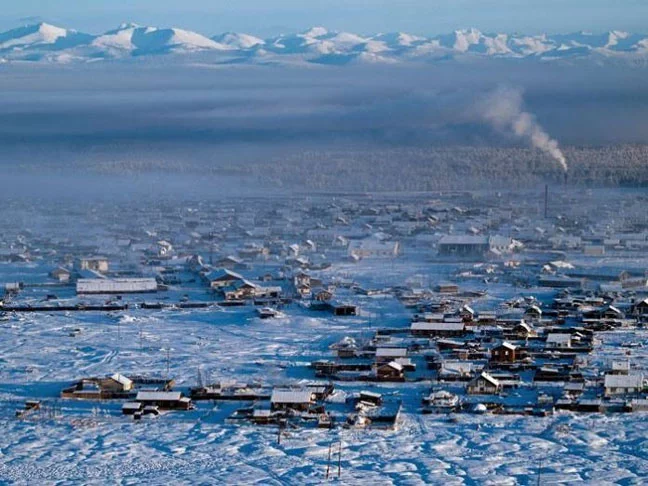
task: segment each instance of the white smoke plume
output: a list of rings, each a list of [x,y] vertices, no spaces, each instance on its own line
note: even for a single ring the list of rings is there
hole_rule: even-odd
[[[512,131],[516,136],[528,140],[532,146],[541,150],[557,161],[566,173],[568,169],[566,158],[559,147],[558,142],[550,137],[539,124],[533,115],[523,110],[523,99],[521,90],[507,87],[501,87],[488,94],[480,104],[480,113],[483,118],[499,130]]]

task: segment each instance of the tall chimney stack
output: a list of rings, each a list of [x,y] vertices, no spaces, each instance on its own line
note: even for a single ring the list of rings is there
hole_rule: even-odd
[[[547,219],[548,215],[548,184],[545,184],[544,201],[544,218]]]

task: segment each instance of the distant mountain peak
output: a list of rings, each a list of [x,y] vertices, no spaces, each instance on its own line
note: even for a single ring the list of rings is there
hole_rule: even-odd
[[[142,26],[136,23],[130,22],[125,22],[120,24],[117,30],[121,30],[136,29],[143,27]]]
[[[325,36],[329,34],[329,32],[326,28],[319,26],[315,26],[302,33],[302,35],[309,37],[321,37]]]

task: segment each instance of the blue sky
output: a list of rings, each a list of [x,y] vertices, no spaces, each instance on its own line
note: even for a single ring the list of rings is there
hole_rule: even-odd
[[[102,32],[126,21],[158,26],[177,26],[209,34],[231,31],[242,31],[260,35],[270,35],[304,29],[314,25],[323,25],[334,30],[349,30],[362,33],[371,33],[397,30],[426,35],[448,32],[458,28],[475,27],[485,31],[557,32],[581,30],[602,31],[617,29],[639,32],[648,31],[648,0],[309,0],[0,0],[0,29],[4,30],[35,21],[43,20],[60,25],[94,33]]]

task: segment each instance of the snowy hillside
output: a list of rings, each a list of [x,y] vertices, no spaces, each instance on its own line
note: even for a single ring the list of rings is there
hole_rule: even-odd
[[[401,32],[360,35],[349,32],[330,31],[322,27],[315,27],[301,33],[281,35],[266,39],[243,33],[227,33],[208,37],[198,33],[176,28],[161,28],[124,23],[116,29],[97,35],[86,34],[42,23],[14,29],[0,34],[0,57],[6,60],[41,61],[84,61],[159,55],[173,53],[177,55],[201,52],[214,52],[220,54],[216,59],[225,62],[306,62],[326,64],[344,64],[352,62],[390,63],[397,62],[425,62],[470,57],[550,60],[565,59],[592,59],[598,62],[608,59],[634,61],[648,57],[648,36],[616,31],[600,34],[582,32],[552,35],[533,35],[498,33],[484,33],[476,29],[458,30],[452,33],[431,37],[424,37]]]

